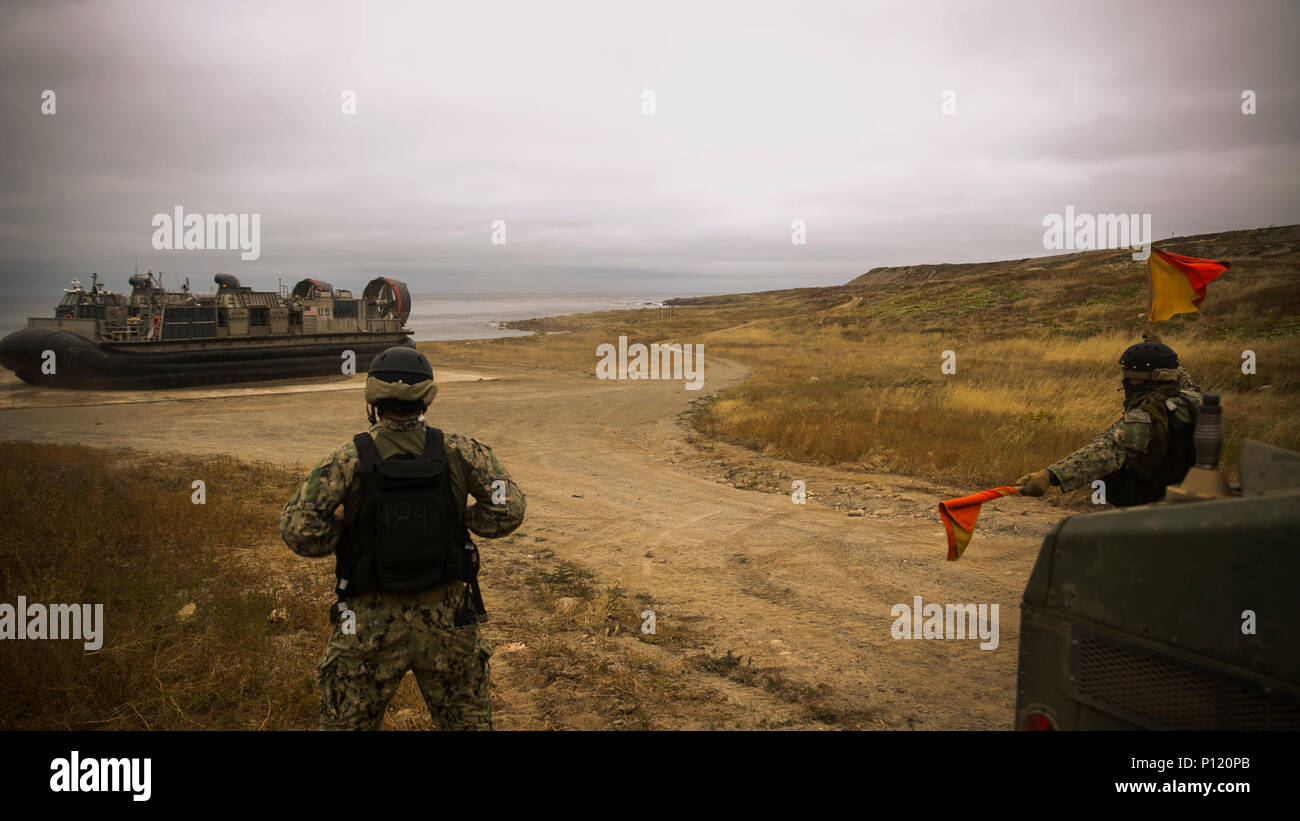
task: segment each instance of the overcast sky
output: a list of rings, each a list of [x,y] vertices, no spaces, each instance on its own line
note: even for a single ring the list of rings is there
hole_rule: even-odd
[[[8,3],[0,11],[0,293],[44,295],[96,270],[121,290],[134,264],[189,277],[204,290],[221,270],[260,287],[313,275],[356,289],[375,273],[405,278],[416,292],[725,292],[842,283],[874,266],[1041,256],[1044,214],[1151,212],[1155,237],[1300,222],[1300,4],[1294,2],[936,3],[685,2],[224,2]],[[152,218],[178,205],[188,213],[260,214],[260,259],[242,262],[238,250],[154,251]],[[806,245],[790,242],[795,219],[806,222]],[[506,244],[492,244],[492,221],[505,220]],[[1246,88],[1256,93],[1257,114],[1240,111]],[[355,92],[355,115],[342,113],[344,90]],[[55,91],[55,114],[41,113],[46,89]],[[954,91],[956,114],[940,111],[946,90]],[[646,91],[654,92],[654,114],[643,113]]]

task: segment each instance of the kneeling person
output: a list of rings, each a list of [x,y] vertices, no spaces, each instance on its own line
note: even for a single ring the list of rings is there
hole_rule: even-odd
[[[318,667],[321,729],[378,729],[388,704],[408,670],[412,671],[438,729],[490,729],[488,645],[480,639],[469,584],[477,575],[477,554],[468,532],[487,538],[507,536],[523,522],[526,498],[490,448],[472,439],[426,426],[423,414],[437,393],[429,360],[412,348],[394,347],[379,354],[370,366],[364,390],[371,427],[321,460],[284,508],[280,521],[282,538],[295,553],[313,558],[335,554],[338,604],[331,608],[332,633]]]

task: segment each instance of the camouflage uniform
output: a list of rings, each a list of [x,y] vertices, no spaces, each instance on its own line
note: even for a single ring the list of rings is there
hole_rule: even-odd
[[[386,707],[408,669],[413,671],[434,722],[441,729],[491,729],[488,686],[490,647],[479,638],[477,623],[455,628],[452,618],[465,584],[456,581],[413,596],[374,593],[347,602],[355,617],[355,633],[344,632],[336,607],[330,608],[334,628],[318,667],[322,729],[378,729]],[[362,491],[356,472],[359,459],[354,442],[349,441],[319,462],[284,508],[280,520],[282,538],[295,553],[312,558],[332,555],[346,524],[333,514],[341,503],[347,518],[359,510]],[[448,432],[443,435],[453,493],[468,530],[481,537],[492,538],[508,535],[522,523],[526,505],[525,497],[490,448],[472,439]],[[422,454],[425,443],[425,425],[422,418],[405,420],[381,420],[369,429],[382,459],[397,453]],[[504,481],[504,502],[492,504],[493,482]],[[467,495],[473,495],[477,503],[467,506]]]
[[[1183,366],[1173,369],[1156,369],[1151,373],[1154,381],[1126,398],[1122,417],[1109,429],[1078,450],[1046,468],[1056,479],[1063,492],[1069,492],[1099,479],[1105,480],[1108,490],[1113,486],[1155,483],[1168,448],[1171,416],[1186,424],[1191,424],[1194,409],[1201,405],[1201,392]]]

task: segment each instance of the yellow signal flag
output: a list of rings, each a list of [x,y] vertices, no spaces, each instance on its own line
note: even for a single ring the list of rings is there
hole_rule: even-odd
[[[1177,314],[1197,312],[1207,293],[1207,285],[1232,266],[1228,262],[1190,257],[1160,250],[1153,246],[1149,261],[1151,300],[1147,318],[1152,322],[1165,321]]]

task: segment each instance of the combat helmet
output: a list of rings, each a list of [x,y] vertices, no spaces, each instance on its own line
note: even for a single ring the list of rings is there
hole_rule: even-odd
[[[1125,379],[1136,379],[1146,381],[1169,381],[1168,378],[1160,378],[1163,374],[1157,375],[1157,371],[1175,371],[1179,366],[1178,356],[1171,348],[1156,340],[1148,338],[1143,342],[1133,345],[1125,350],[1119,361]]]
[[[431,365],[426,357],[416,349],[410,347],[394,346],[383,351],[371,361],[365,387],[365,400],[370,409],[369,416],[374,422],[374,410],[376,406],[391,403],[418,405],[422,411],[432,402],[437,390]]]

